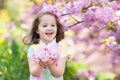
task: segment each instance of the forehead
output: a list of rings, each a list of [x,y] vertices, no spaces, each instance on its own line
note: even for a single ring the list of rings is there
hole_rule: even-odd
[[[40,23],[45,22],[49,22],[56,23],[56,20],[54,16],[52,15],[46,14],[40,17],[39,18]]]

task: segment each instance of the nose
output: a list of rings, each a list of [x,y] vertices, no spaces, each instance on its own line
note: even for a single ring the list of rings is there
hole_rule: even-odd
[[[49,26],[48,25],[47,30],[51,30],[52,28],[53,27]]]

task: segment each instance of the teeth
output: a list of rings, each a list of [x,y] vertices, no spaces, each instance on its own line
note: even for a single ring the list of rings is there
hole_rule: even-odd
[[[53,33],[46,33],[48,35]]]

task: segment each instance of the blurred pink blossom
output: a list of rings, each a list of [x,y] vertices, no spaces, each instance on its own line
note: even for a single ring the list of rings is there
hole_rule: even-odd
[[[87,80],[95,80],[96,75],[95,74],[95,73],[89,70],[88,71],[84,71],[80,72],[78,76],[85,77],[89,79]]]

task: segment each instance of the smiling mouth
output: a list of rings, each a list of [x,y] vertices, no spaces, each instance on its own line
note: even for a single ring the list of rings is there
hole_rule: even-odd
[[[52,32],[48,32],[50,33],[46,33],[46,35],[52,35],[54,33]]]

